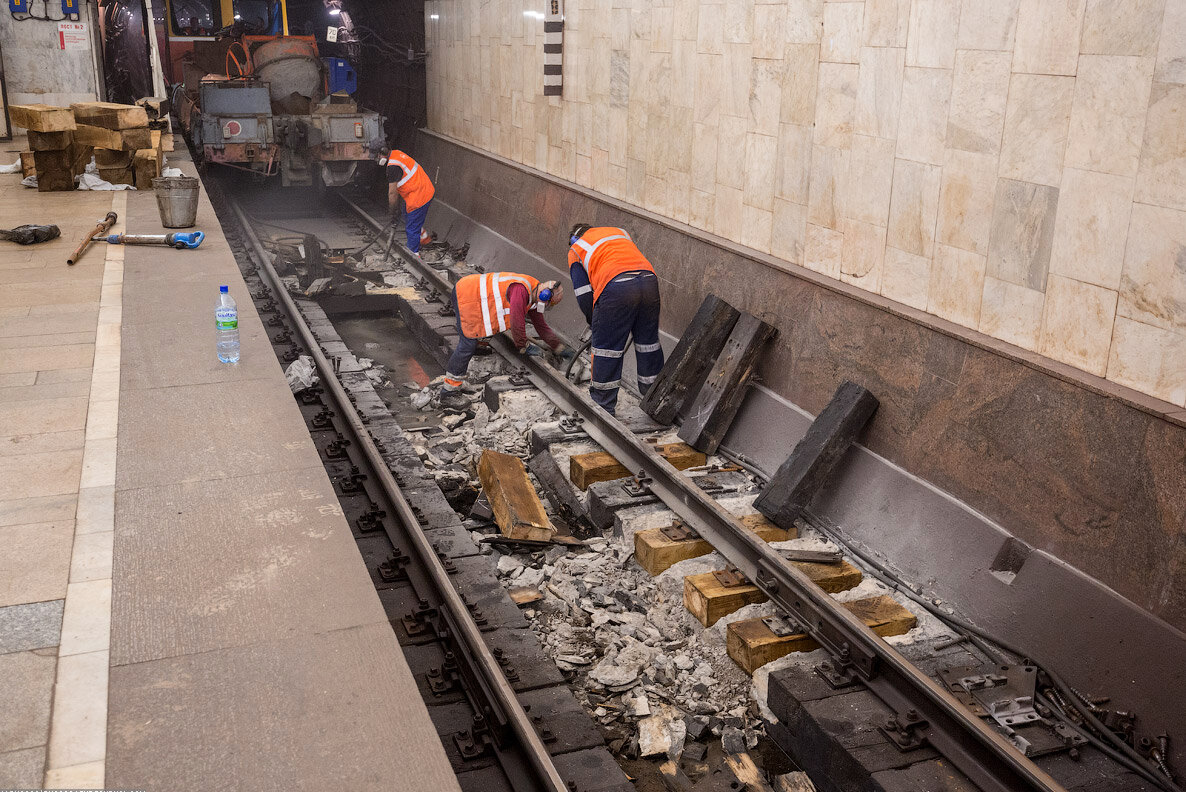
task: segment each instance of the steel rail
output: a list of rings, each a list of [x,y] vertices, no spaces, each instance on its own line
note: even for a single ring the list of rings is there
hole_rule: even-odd
[[[419,521],[334,372],[332,364],[321,350],[320,343],[302,318],[298,307],[284,287],[270,261],[270,257],[239,204],[232,198],[230,202],[232,210],[243,228],[260,266],[296,326],[305,347],[317,366],[322,383],[339,406],[340,415],[348,424],[387,497],[396,510],[396,517],[404,526],[416,554],[441,598],[446,622],[478,666],[480,677],[471,681],[481,686],[484,693],[500,705],[543,790],[550,792],[571,792],[555,766],[547,749],[469,613],[468,607],[454,587],[434,548],[419,526]]]
[[[949,693],[760,539],[627,428],[595,404],[559,372],[537,358],[517,355],[505,338],[494,338],[491,345],[506,358],[525,366],[533,383],[558,406],[581,418],[585,433],[638,475],[661,500],[756,585],[798,625],[832,655],[832,673],[824,675],[840,685],[862,682],[884,702],[907,731],[936,749],[984,792],[1066,792],[1062,786],[1025,756],[1000,733],[966,709]],[[403,245],[394,246],[405,263],[427,278],[443,294],[453,287],[448,278],[410,253]],[[342,199],[375,230],[382,226],[353,201]]]

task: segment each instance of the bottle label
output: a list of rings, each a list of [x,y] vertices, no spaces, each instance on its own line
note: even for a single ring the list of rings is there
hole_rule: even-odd
[[[218,330],[232,330],[237,329],[237,311],[233,309],[218,309],[216,312],[216,326]]]

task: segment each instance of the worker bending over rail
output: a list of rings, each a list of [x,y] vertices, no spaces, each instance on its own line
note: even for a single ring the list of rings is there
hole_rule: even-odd
[[[592,371],[590,393],[593,400],[611,414],[615,414],[625,349],[633,334],[639,390],[644,396],[663,366],[664,357],[659,337],[660,297],[657,278],[651,265],[623,229],[576,224],[571,230],[568,262],[576,299],[592,330]]]
[[[448,362],[439,403],[444,407],[463,410],[470,403],[461,392],[464,377],[479,340],[510,330],[516,348],[520,354],[540,356],[542,349],[527,340],[526,322],[529,317],[539,336],[552,350],[563,357],[572,355],[546,321],[544,311],[560,303],[564,292],[557,281],[541,282],[528,275],[506,272],[467,275],[459,280],[452,291],[452,306],[457,319],[458,342]]]
[[[435,193],[435,188],[427,175],[414,159],[400,150],[392,150],[386,161],[387,179],[389,184],[388,199],[390,213],[393,218],[398,217],[398,202],[401,197],[406,205],[405,226],[408,249],[418,255],[422,244],[430,241],[431,237],[423,228],[428,210]]]

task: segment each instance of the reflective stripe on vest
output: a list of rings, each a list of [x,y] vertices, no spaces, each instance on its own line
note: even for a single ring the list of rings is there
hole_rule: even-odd
[[[480,325],[473,329],[483,337],[490,337],[508,329],[508,317],[512,311],[504,293],[512,283],[519,283],[528,290],[529,300],[533,303],[537,301],[539,282],[531,277],[512,273],[488,273],[481,275],[464,277],[458,285],[474,283],[468,278],[476,278],[477,302],[481,317]],[[459,290],[458,302],[463,330],[470,337],[466,327],[477,319],[477,313],[474,309],[472,292],[463,295]]]
[[[396,184],[397,188],[402,186],[413,177],[418,170],[418,164],[415,165],[409,170],[405,164],[396,160],[397,164],[405,171],[405,175]]]
[[[591,245],[582,239],[578,239],[575,244],[585,250],[585,254],[581,259],[582,264],[588,273],[588,267],[596,250],[604,244],[613,240],[624,239],[632,241],[627,233],[621,229],[615,229],[621,232],[620,234],[611,235],[603,238]]]

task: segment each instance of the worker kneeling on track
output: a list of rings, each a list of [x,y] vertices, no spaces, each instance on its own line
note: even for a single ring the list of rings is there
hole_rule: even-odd
[[[521,355],[541,355],[543,350],[527,339],[526,322],[529,317],[539,336],[557,354],[564,358],[572,354],[546,322],[544,311],[560,303],[563,296],[562,288],[557,281],[541,282],[527,275],[507,272],[467,275],[459,280],[452,291],[452,304],[457,320],[458,342],[447,364],[444,384],[440,396],[440,406],[462,410],[470,404],[461,392],[464,377],[479,341],[510,330],[516,348]]]
[[[427,175],[415,160],[400,150],[392,150],[386,161],[387,178],[389,185],[388,200],[390,213],[393,218],[398,217],[398,204],[401,197],[406,208],[405,227],[408,248],[418,256],[421,246],[431,240],[431,236],[422,228],[436,189]]]
[[[644,396],[665,363],[659,337],[660,297],[657,277],[651,265],[623,229],[576,224],[570,232],[569,268],[576,298],[592,330],[592,368],[590,393],[593,400],[611,414],[615,414],[625,349],[633,334],[639,390]]]

